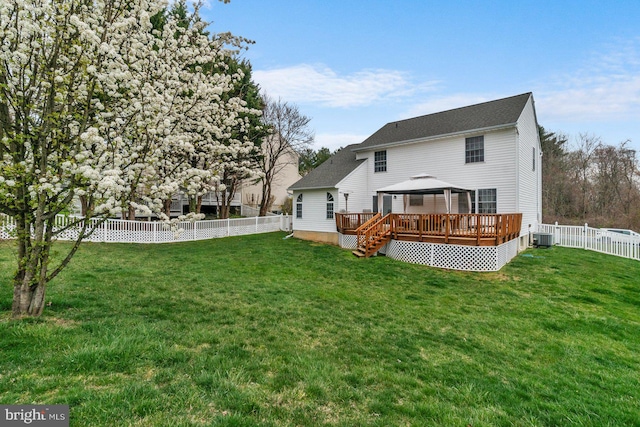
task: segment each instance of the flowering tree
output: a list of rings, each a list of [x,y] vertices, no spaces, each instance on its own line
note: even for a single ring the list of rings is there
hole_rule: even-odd
[[[231,138],[223,141],[224,147],[221,151],[220,162],[221,172],[220,181],[221,185],[216,189],[219,217],[223,219],[229,217],[231,204],[242,183],[260,176],[259,165],[262,154],[261,149],[262,140],[269,132],[268,128],[261,122],[261,114],[264,107],[262,98],[259,93],[259,87],[251,80],[251,65],[246,61],[238,61],[235,57],[228,60],[230,70],[237,70],[244,76],[235,82],[231,95],[244,101],[248,110],[241,113],[237,125],[232,129]]]
[[[225,96],[237,77],[205,69],[202,64],[222,64],[228,53],[197,26],[184,27],[168,17],[161,31],[152,29],[151,19],[167,5],[159,0],[92,0],[59,0],[55,1],[16,0],[0,3],[0,212],[15,218],[18,267],[14,277],[13,316],[40,315],[44,306],[46,285],[68,264],[83,238],[92,232],[89,220],[78,220],[81,227],[78,239],[59,263],[51,266],[50,250],[59,230],[55,228],[55,216],[67,210],[75,196],[85,199],[86,218],[104,218],[135,209],[160,211],[163,201],[193,177],[200,174],[203,180],[211,180],[211,172],[194,171],[189,160],[196,152],[196,147],[206,145],[208,153],[214,153],[242,110],[242,104]]]

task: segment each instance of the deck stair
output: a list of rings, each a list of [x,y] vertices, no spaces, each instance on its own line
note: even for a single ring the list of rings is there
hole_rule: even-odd
[[[355,256],[367,258],[375,254],[385,245],[390,241],[392,233],[391,232],[391,216],[390,214],[383,217],[375,217],[361,225],[356,231],[357,235],[357,249],[352,252]]]

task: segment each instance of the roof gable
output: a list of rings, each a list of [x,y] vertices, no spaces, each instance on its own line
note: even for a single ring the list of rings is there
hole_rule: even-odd
[[[356,156],[352,149],[358,145],[354,144],[343,148],[316,168],[299,180],[288,189],[295,190],[317,188],[333,188],[359,165],[365,160],[356,160]]]
[[[436,113],[388,123],[355,148],[358,151],[373,147],[399,143],[471,131],[510,125],[515,125],[532,93],[526,93],[520,95],[454,109]]]

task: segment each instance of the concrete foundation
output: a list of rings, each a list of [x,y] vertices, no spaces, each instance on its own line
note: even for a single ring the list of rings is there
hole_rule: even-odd
[[[295,230],[292,236],[300,239],[330,244],[338,246],[339,242],[339,234],[336,232],[323,232],[313,231]]]

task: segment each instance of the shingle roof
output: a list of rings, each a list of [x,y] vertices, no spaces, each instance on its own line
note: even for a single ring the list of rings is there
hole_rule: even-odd
[[[360,164],[365,160],[355,160],[355,152],[380,146],[397,144],[444,135],[454,134],[463,132],[493,128],[515,124],[520,116],[531,94],[531,92],[501,99],[408,119],[388,123],[360,144],[356,144],[345,147],[307,175],[288,188],[294,190],[321,188],[333,188]]]
[[[358,144],[354,144],[343,148],[308,174],[288,188],[294,190],[318,188],[332,188],[336,185],[350,173],[360,164],[365,160],[356,160],[356,156],[353,150]]]
[[[377,146],[458,133],[468,131],[484,129],[516,123],[531,93],[525,93],[520,95],[459,108],[446,111],[388,123],[356,147],[357,151]]]

